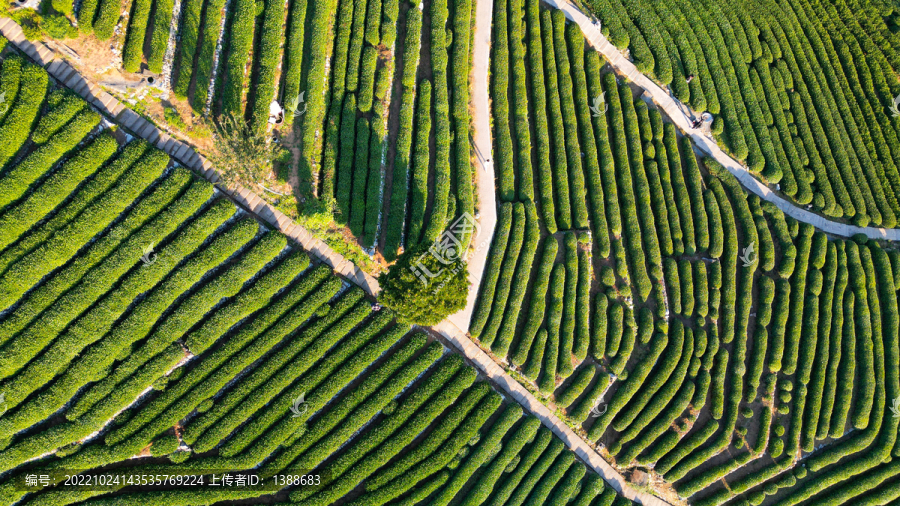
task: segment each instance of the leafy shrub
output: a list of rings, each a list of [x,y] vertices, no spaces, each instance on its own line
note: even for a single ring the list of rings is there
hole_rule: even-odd
[[[387,259],[393,259],[403,242],[403,236],[406,220],[410,170],[412,167],[411,152],[413,137],[413,125],[416,95],[416,85],[415,78],[418,65],[419,47],[422,25],[421,12],[417,9],[411,9],[408,14],[406,35],[404,40],[403,59],[403,66],[400,120],[402,127],[396,142],[396,154],[393,167],[393,182],[391,189],[390,207],[387,218],[384,252]],[[415,246],[412,243],[407,245],[411,248]]]
[[[222,114],[230,114],[239,115],[242,111],[242,94],[246,86],[245,68],[252,49],[257,15],[257,3],[251,0],[238,0],[233,8],[230,30],[231,35],[228,40],[228,58],[224,68],[224,81],[221,88],[222,96]],[[275,17],[273,12],[273,16],[264,18],[264,31],[271,36],[282,27],[280,22],[277,28],[273,25]],[[258,111],[254,105],[254,120],[252,125],[253,131],[258,131],[259,125]],[[268,46],[267,52],[271,61],[271,47],[272,39],[267,38],[262,40],[264,47]],[[315,92],[310,90],[310,104],[314,103]],[[268,101],[260,105],[268,108]],[[308,82],[314,82],[312,75]],[[311,53],[311,57],[316,56]],[[266,18],[269,22],[265,23]]]
[[[693,283],[695,299],[696,314],[700,317],[706,317],[709,312],[709,291],[706,264],[703,262],[693,263]]]
[[[503,318],[497,333],[497,337],[492,346],[492,350],[499,355],[505,355],[514,337],[531,274],[540,236],[540,224],[536,208],[532,202],[525,202],[525,235],[510,292]]]
[[[177,448],[179,444],[177,437],[173,434],[171,435],[165,435],[160,437],[153,441],[151,448],[151,454],[154,456],[161,456],[173,453]]]
[[[554,207],[556,211],[556,223],[559,229],[565,230],[573,227],[573,216],[572,205],[578,201],[570,197],[569,170],[568,163],[572,161],[572,157],[567,158],[566,132],[567,121],[574,118],[567,117],[564,119],[559,89],[560,85],[557,67],[557,52],[563,52],[562,48],[558,51],[553,47],[558,44],[555,37],[551,11],[543,10],[540,14],[540,26],[543,49],[545,81],[547,93],[549,97],[548,112],[551,138],[556,149],[553,150],[553,183]]]
[[[243,285],[264,265],[271,261],[286,245],[285,237],[273,231],[265,234],[224,271],[182,300],[178,307],[182,311],[175,311],[155,326],[153,332],[139,349],[118,365],[113,372],[92,386],[66,414],[70,419],[75,418],[89,409],[97,413],[121,409],[121,403],[133,398],[143,387],[133,380],[140,376],[134,372],[141,369],[141,374],[160,376],[176,365],[183,354],[182,346],[171,341],[172,336],[182,336],[224,297],[231,297],[237,294]],[[139,331],[126,334],[132,341],[150,333],[150,322],[140,322],[144,325],[143,335]]]
[[[499,206],[498,219],[487,265],[478,298],[475,305],[469,328],[469,332],[472,337],[478,338],[490,314],[497,282],[501,272],[502,261],[507,247],[512,221],[513,204],[509,203],[504,203]]]
[[[549,237],[544,240],[543,250],[535,281],[532,288],[529,306],[528,317],[519,338],[516,350],[511,356],[512,362],[520,365],[524,364],[532,347],[532,341],[544,319],[546,304],[546,296],[552,273],[554,262],[558,252],[558,244],[555,238]],[[596,346],[596,340],[592,343]]]
[[[719,205],[715,197],[711,191],[707,190],[702,194],[709,219],[708,228],[710,232],[710,237],[708,255],[713,258],[721,258],[724,246],[724,233]]]
[[[560,391],[558,395],[554,395],[557,404],[564,407],[571,407],[573,403],[584,391],[594,378],[596,371],[594,367],[589,364],[584,364],[579,368],[564,389]]]
[[[574,352],[576,359],[583,360],[587,355],[591,342],[590,323],[589,319],[590,311],[590,289],[592,278],[592,265],[590,252],[582,249],[578,251],[578,270],[576,306],[575,319],[576,317],[575,330]]]
[[[575,234],[571,231],[565,233],[564,238],[565,251],[564,256],[565,274],[565,288],[563,298],[563,310],[560,334],[560,346],[558,368],[561,376],[565,377],[571,374],[573,370],[571,358],[573,351],[575,327],[578,275],[578,247]]]
[[[214,136],[215,143],[209,158],[227,183],[252,186],[268,178],[271,174],[273,161],[278,157],[278,145],[270,142],[264,132],[255,131],[241,116],[227,115],[218,117],[213,124],[215,129]]]
[[[155,0],[153,11],[154,13],[153,30],[150,36],[150,51],[147,55],[148,67],[150,71],[157,74],[162,73],[163,67],[163,61],[167,50],[169,39],[173,13],[174,4],[173,0]],[[97,27],[95,22],[95,32]]]
[[[495,340],[503,321],[506,316],[501,309],[506,307],[521,252],[525,236],[526,222],[524,205],[516,202],[513,206],[513,213],[512,228],[494,296],[491,313],[479,338],[485,345],[490,346]]]
[[[563,264],[555,264],[552,275],[550,298],[548,302],[549,312],[547,316],[547,336],[542,371],[537,383],[539,388],[546,393],[552,392],[556,386],[556,377],[559,370],[560,329],[563,310],[563,301],[565,270]]]
[[[527,355],[527,360],[523,364],[521,368],[523,374],[532,381],[536,381],[541,371],[541,366],[543,363],[543,358],[548,338],[548,333],[545,328],[541,328],[537,333],[531,345],[531,353]]]
[[[664,334],[656,334],[651,342],[650,348],[643,361],[638,364],[629,374],[610,401],[606,413],[597,419],[588,431],[588,436],[593,440],[598,440],[615,416],[619,413],[643,384],[661,354],[668,344],[668,337]]]
[[[142,433],[153,433],[164,428],[169,420],[183,418],[196,404],[198,413],[205,413],[214,407],[211,396],[248,365],[261,356],[293,329],[290,321],[309,318],[333,296],[340,285],[327,268],[319,267],[314,269],[291,287],[276,302],[257,314],[253,325],[244,328],[220,347],[215,349],[203,362],[194,368],[163,395],[159,396],[146,406],[124,427],[107,436],[108,441],[125,438],[143,426]],[[347,353],[355,351],[352,341],[343,346]],[[360,333],[359,340],[365,339],[365,333]],[[283,314],[287,318],[278,320]],[[253,346],[245,347],[251,341]]]
[[[529,63],[532,70],[529,74],[532,93],[528,96],[533,104],[533,116],[536,139],[535,144],[537,154],[539,195],[542,213],[542,220],[550,233],[557,232],[556,214],[554,200],[554,182],[551,162],[550,141],[547,114],[547,98],[542,57],[544,53],[541,35],[540,16],[540,3],[532,0],[526,0],[525,5]],[[524,99],[520,103],[518,98],[521,92],[519,81],[523,79],[518,63],[514,61],[513,70],[514,85],[517,91],[514,97],[516,101],[516,118],[527,117],[527,104]],[[498,49],[504,47],[504,41],[498,40],[491,60],[504,56]],[[517,135],[520,143],[520,154],[524,147],[521,143],[525,141],[526,129],[517,128]],[[523,169],[519,187],[521,194],[529,192],[525,184],[527,178]],[[518,26],[517,16],[513,16],[512,23],[514,27]],[[518,52],[518,43],[513,40],[513,51]],[[494,27],[501,26],[497,24],[503,14],[499,14]],[[502,100],[505,95],[501,94],[493,100]],[[495,137],[498,142],[503,142],[503,137]],[[495,116],[495,122],[504,120]],[[529,163],[522,161],[522,165],[527,167]],[[505,89],[499,86],[494,89]]]
[[[595,295],[593,307],[593,323],[591,335],[591,353],[595,360],[600,361],[606,355],[607,345],[608,327],[607,310],[608,312],[609,298],[602,292]]]
[[[665,354],[653,373],[648,379],[641,390],[631,401],[626,409],[622,411],[612,424],[615,429],[621,433],[619,442],[614,446],[618,446],[632,438],[641,430],[647,426],[678,390],[682,384],[693,354],[694,342],[692,334],[684,332],[684,327],[677,322],[670,333],[670,340]]]
[[[625,86],[622,90],[622,99],[614,75],[607,73],[604,77],[604,86],[610,105],[610,119],[613,132],[613,152],[615,163],[619,198],[622,209],[622,216],[625,227],[624,241],[628,257],[631,276],[640,298],[645,299],[649,294],[652,287],[647,272],[646,261],[641,240],[642,234],[632,181],[632,171],[642,170],[635,159],[635,167],[628,169],[632,162],[629,157],[628,143],[636,135],[634,131],[637,127],[629,88]],[[629,117],[629,125],[633,128],[626,133],[625,126],[625,116]],[[631,115],[623,115],[623,106],[630,106]],[[641,157],[639,150],[635,157]]]
[[[583,107],[575,107],[581,141],[579,145],[585,156],[585,175],[587,182],[587,187],[585,191],[590,202],[590,223],[598,248],[601,257],[608,257],[610,252],[610,241],[607,222],[605,204],[606,197],[602,185],[600,170],[600,164],[591,116],[590,109]],[[571,67],[574,80],[574,99],[576,104],[588,103],[587,83],[585,69],[584,36],[576,24],[569,24],[566,28],[566,39],[568,43],[571,61]],[[587,70],[592,71],[593,67]]]
[[[419,101],[416,112],[416,143],[415,162],[413,170],[413,180],[409,221],[409,242],[414,244],[421,240],[422,230],[425,226],[425,205],[428,199],[428,170],[431,154],[429,150],[428,139],[431,134],[431,83],[423,80],[419,84]]]
[[[14,62],[7,66],[4,61],[3,72],[3,81],[8,77],[14,82],[18,80],[18,89],[14,97],[6,97],[11,101],[0,128],[0,167],[5,167],[24,144],[36,121],[46,94],[48,83],[48,74],[43,68],[30,64],[17,63],[18,57],[9,57]],[[69,149],[94,126],[84,130],[90,119],[73,124],[68,130],[70,135],[60,135],[52,148],[47,143],[30,154],[27,158],[4,173],[0,182],[0,208],[5,206],[25,191],[20,185],[30,183],[49,167],[45,165],[59,158],[67,149],[61,147],[68,145]],[[84,132],[77,139],[73,138],[80,131]]]
[[[152,7],[152,0],[140,0],[133,3],[126,32],[125,44],[122,51],[123,67],[127,72],[137,72],[140,67],[147,28]],[[88,5],[83,6],[79,14],[79,26],[87,26],[91,25],[90,21],[93,17],[92,6],[96,4],[91,0]],[[113,10],[113,15],[117,14],[118,6],[112,4],[109,8]],[[84,22],[81,21],[84,16]]]
[[[250,115],[250,124],[252,129],[259,133],[265,133],[268,123],[270,103],[275,96],[276,86],[276,74],[281,63],[281,47],[283,40],[283,28],[285,16],[285,2],[276,0],[267,0],[265,4],[258,45],[254,50],[255,79],[252,108]],[[232,30],[232,39],[237,34]]]
[[[666,258],[663,263],[665,278],[665,283],[668,288],[667,293],[669,306],[672,312],[678,314],[682,314],[681,295],[681,285],[677,261],[671,258]]]

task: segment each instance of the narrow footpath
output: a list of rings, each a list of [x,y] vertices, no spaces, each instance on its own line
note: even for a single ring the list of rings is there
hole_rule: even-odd
[[[590,16],[581,11],[578,7],[566,0],[544,0],[551,6],[561,10],[567,18],[578,24],[587,39],[594,48],[601,53],[614,69],[644,90],[658,107],[664,111],[675,125],[684,133],[690,137],[699,149],[716,160],[725,167],[748,189],[763,199],[773,203],[786,214],[802,222],[806,222],[827,233],[847,237],[861,233],[873,239],[900,240],[900,229],[888,229],[872,227],[860,227],[833,221],[802,208],[788,201],[774,192],[750,173],[747,167],[731,157],[719,148],[715,140],[706,134],[701,128],[692,128],[692,119],[684,112],[690,109],[684,104],[678,101],[647,76],[639,72],[633,63],[623,56],[622,52],[605,38],[601,32],[599,24]]]
[[[473,66],[470,76],[471,101],[473,112],[474,133],[472,143],[476,159],[475,165],[477,194],[477,219],[479,226],[471,241],[473,253],[467,260],[468,279],[470,286],[465,309],[449,317],[453,324],[464,332],[468,330],[469,325],[480,286],[497,219],[493,161],[492,154],[488,82],[493,4],[492,0],[476,0],[473,45]]]

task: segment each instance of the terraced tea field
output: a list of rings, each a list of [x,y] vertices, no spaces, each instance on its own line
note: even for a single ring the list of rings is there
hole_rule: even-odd
[[[6,149],[0,172],[2,259],[0,287],[0,385],[3,395],[0,495],[4,504],[202,504],[238,500],[278,500],[304,504],[542,504],[547,503],[630,504],[580,461],[540,421],[497,393],[460,355],[450,352],[432,333],[397,323],[391,310],[374,304],[359,290],[236,206],[206,181],[173,164],[163,152],[100,125],[100,117],[84,101],[51,81],[44,70],[6,49],[0,81],[11,105],[0,121],[0,136]],[[86,476],[108,473],[140,479],[162,475],[205,475],[208,480],[227,472],[252,470],[264,479],[267,488],[163,485],[147,489],[117,481],[91,486],[65,486],[62,476],[74,469]],[[29,486],[28,475],[60,478],[56,486]]]
[[[882,0],[689,1],[593,0],[575,5],[555,0],[492,0],[490,16],[479,1],[271,0],[85,0],[73,6],[84,39],[122,40],[122,70],[153,72],[199,116],[236,118],[258,134],[287,141],[296,209],[335,221],[341,236],[386,266],[406,251],[422,254],[459,216],[477,216],[492,235],[489,245],[453,236],[455,254],[486,255],[486,268],[464,272],[477,289],[468,322],[452,317],[436,328],[463,327],[482,350],[403,320],[397,298],[375,300],[151,145],[112,124],[11,47],[2,52],[0,126],[0,397],[0,496],[4,504],[214,504],[297,503],[309,505],[628,505],[630,497],[671,506],[896,505],[900,502],[900,333],[900,248],[896,245],[900,156],[898,7]],[[66,473],[213,474],[251,470],[275,485],[234,487],[28,485],[28,476]],[[269,125],[271,100],[286,106],[284,123]],[[743,168],[785,200],[741,186],[752,183]],[[705,111],[713,116],[707,140],[701,123],[683,126]],[[494,191],[497,221],[483,217]],[[585,453],[581,437],[613,467]],[[418,294],[409,304],[439,305]],[[477,89],[487,73],[488,101]],[[598,42],[598,31],[624,53]],[[713,139],[733,160],[708,147]],[[587,28],[584,13],[600,22]]]
[[[712,130],[719,142],[760,177],[802,206],[808,205],[827,216],[846,219],[863,226],[870,223],[892,229],[897,224],[898,204],[896,192],[900,182],[895,98],[900,92],[896,78],[897,60],[896,14],[887,2],[845,0],[731,3],[714,1],[694,2],[679,1],[663,3],[634,0],[589,0],[588,7],[604,22],[603,31],[618,48],[629,48],[636,67],[670,88],[673,95],[698,111],[708,111],[715,116]]]
[[[898,455],[896,401],[900,396],[897,293],[900,257],[893,244],[882,245],[858,235],[851,240],[827,236],[747,191],[715,160],[698,156],[690,141],[603,64],[595,51],[588,49],[578,27],[536,1],[495,1],[492,80],[495,150],[500,203],[498,226],[469,332],[537,390],[589,440],[599,442],[620,467],[653,470],[690,504],[886,504],[900,496],[891,457]]]

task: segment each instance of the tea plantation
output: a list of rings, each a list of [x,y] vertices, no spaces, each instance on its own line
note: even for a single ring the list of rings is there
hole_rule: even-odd
[[[629,504],[517,403],[507,400],[428,330],[399,325],[390,309],[379,306],[275,231],[268,230],[207,182],[171,162],[163,152],[100,124],[102,118],[80,98],[53,83],[45,71],[8,49],[3,53],[1,83],[10,106],[0,119],[0,138],[5,149],[0,172],[0,258],[0,387],[3,411],[0,420],[0,501],[4,504],[73,504],[188,505],[240,500],[250,503],[282,501],[309,505],[340,504]],[[254,471],[269,487],[180,486],[173,482],[147,487],[147,478],[193,474],[209,480],[234,471]],[[82,478],[110,473],[139,481],[103,482],[103,486],[65,485],[63,475],[82,472]],[[28,477],[54,476],[60,481],[31,487]]]
[[[364,248],[377,247],[388,261],[395,259],[399,249],[435,239],[457,215],[474,214],[473,177],[470,161],[468,104],[473,2],[374,0],[307,1],[183,0],[175,7],[172,0],[133,0],[127,15],[120,18],[121,0],[85,0],[78,5],[77,16],[82,33],[110,40],[116,26],[125,32],[121,67],[129,73],[147,69],[163,76],[177,97],[189,100],[196,113],[216,117],[231,115],[246,119],[256,132],[266,132],[270,104],[274,98],[285,107],[285,121],[295,123],[302,147],[298,166],[300,185],[297,190],[302,201],[312,199],[333,212],[338,223],[347,227]],[[167,50],[171,55],[171,69],[163,66]]]
[[[865,239],[830,237],[745,190],[715,159],[701,157],[671,123],[605,66],[575,25],[535,0],[496,0],[492,53],[492,106],[499,205],[498,224],[469,332],[543,396],[589,440],[601,444],[620,468],[652,469],[691,505],[897,504],[897,470],[900,385],[900,323],[897,305],[900,256],[894,245]],[[643,29],[660,30],[644,14],[674,8],[655,2],[633,20]],[[691,86],[691,100],[701,100],[703,88]],[[808,47],[783,44],[784,55]],[[741,131],[737,123],[726,131],[732,141]],[[867,125],[895,133],[893,123]],[[762,57],[755,65],[780,68]],[[772,57],[772,41],[767,40],[763,54]],[[789,103],[773,102],[780,116]],[[720,6],[710,5],[702,14],[719,13]]]
[[[456,253],[487,254],[483,272],[462,272],[478,285],[467,333],[509,376],[485,375],[432,328],[406,325],[400,306],[383,306],[152,145],[123,131],[9,45],[0,58],[0,504],[183,505],[207,504],[627,506],[637,495],[674,506],[899,506],[900,488],[900,251],[897,238],[900,189],[900,4],[886,0],[666,0],[491,0],[488,24],[483,0],[79,0],[56,0],[52,9],[71,11],[84,40],[122,40],[120,70],[163,76],[175,99],[187,101],[198,118],[236,118],[269,143],[273,132],[292,143],[297,209],[326,214],[340,234],[385,268],[407,251],[424,251],[459,216],[484,214],[483,190],[495,192],[497,217],[490,244],[474,245],[464,236]],[[713,116],[708,135],[772,192],[752,193],[696,135],[707,126],[698,120],[688,136],[650,99],[656,89],[595,49],[574,19],[583,14],[643,74],[680,102],[670,113]],[[34,483],[35,475],[212,476],[241,470],[260,476],[268,487],[116,483],[90,487]],[[482,152],[479,142],[477,119],[489,124],[492,153]],[[575,453],[580,437],[613,467]],[[514,380],[545,406],[507,395]],[[271,127],[269,103],[285,105],[283,123]],[[487,64],[488,110],[478,95]]]

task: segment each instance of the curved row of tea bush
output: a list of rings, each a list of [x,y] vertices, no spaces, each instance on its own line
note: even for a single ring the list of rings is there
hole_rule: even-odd
[[[863,491],[843,492],[848,478],[867,471],[886,478],[891,472],[855,464],[820,481],[812,481],[795,466],[800,490],[778,475],[794,466],[783,458],[809,452],[817,470],[836,462],[874,461],[895,447],[895,423],[878,402],[899,387],[888,382],[896,315],[892,245],[830,237],[783,214],[777,207],[747,192],[731,174],[710,159],[699,159],[693,146],[655,108],[633,98],[633,87],[621,84],[588,48],[572,25],[563,39],[543,37],[541,51],[566,45],[568,67],[538,56],[531,81],[548,83],[531,89],[524,104],[535,128],[547,114],[547,144],[536,138],[532,158],[558,171],[553,187],[533,180],[533,200],[522,191],[520,174],[497,171],[499,189],[508,188],[500,208],[500,230],[507,230],[507,207],[534,204],[544,224],[542,253],[533,257],[535,278],[527,285],[528,310],[518,317],[518,331],[509,349],[483,336],[486,321],[502,310],[484,300],[497,293],[481,289],[472,334],[538,389],[590,439],[604,445],[620,466],[649,465],[692,504],[757,504],[769,494],[791,502],[826,500],[833,491],[845,502]],[[756,18],[716,4],[651,6],[654,14],[636,15],[640,2],[603,2],[607,13],[634,23],[623,39],[647,42],[646,52],[632,57],[670,58],[667,48],[675,40],[706,57],[703,66],[679,46],[683,58],[672,67],[672,90],[685,99],[698,95],[707,105],[726,110],[724,141],[737,131],[746,140],[748,161],[765,176],[803,191],[832,192],[835,206],[881,200],[870,184],[838,187],[836,180],[870,181],[853,169],[867,164],[858,151],[824,158],[814,150],[834,125],[834,139],[844,140],[840,117],[820,118],[819,105],[788,91],[802,78],[788,69],[799,60],[785,61],[776,28],[760,27]],[[590,270],[571,256],[575,211],[572,182],[581,178],[603,192],[587,195]],[[534,1],[524,15],[513,6],[502,11],[510,46],[524,34],[513,31],[555,17]],[[517,280],[521,262],[503,262],[504,236],[498,233],[485,278],[488,288],[507,277]],[[512,144],[522,114],[508,106],[494,109],[495,139],[506,120],[510,161],[525,157]],[[691,18],[722,24],[714,33],[678,32],[654,24],[656,14],[672,22]],[[582,156],[574,165],[565,155],[572,130],[566,130],[566,110],[574,110]],[[567,317],[588,332],[586,355],[578,354],[579,328],[569,341]],[[689,83],[675,83],[686,69],[720,75],[714,83],[700,75]],[[493,64],[512,77],[515,63],[507,56]],[[587,300],[593,299],[588,312],[583,308],[582,275],[590,277]],[[808,157],[808,168],[783,161],[787,150],[792,157]],[[864,205],[870,218],[891,216],[880,207]],[[761,100],[745,103],[739,95],[724,96],[731,88]],[[774,81],[779,91],[767,97],[763,90]],[[843,289],[841,270],[851,280]],[[721,118],[712,127],[721,134]],[[574,94],[562,89],[571,81]],[[846,249],[867,254],[839,254]]]
[[[871,223],[894,227],[899,205],[894,190],[900,177],[897,168],[900,147],[890,105],[899,88],[886,78],[899,62],[896,45],[882,42],[891,38],[890,7],[861,6],[855,1],[826,2],[798,0],[783,4],[759,0],[736,6],[714,0],[699,4],[683,1],[662,5],[636,0],[593,0],[587,4],[602,22],[602,31],[619,49],[629,48],[637,69],[670,87],[675,97],[701,112],[707,110],[716,116],[711,130],[721,144],[763,180],[779,188],[801,205],[809,204],[833,218],[845,217],[860,225]]]

